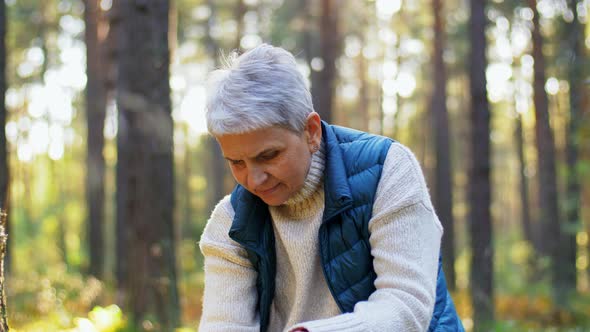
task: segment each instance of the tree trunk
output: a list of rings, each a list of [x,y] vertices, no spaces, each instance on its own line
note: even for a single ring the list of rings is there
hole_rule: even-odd
[[[0,103],[0,126],[1,130],[0,135],[0,332],[8,332],[9,328],[7,322],[7,310],[5,284],[5,259],[7,250],[8,230],[8,216],[7,214],[9,173],[8,170],[8,158],[5,132],[7,111],[5,106],[6,80],[5,72],[6,68],[6,50],[5,46],[7,21],[6,20],[6,6],[4,1],[1,1],[0,6],[0,97],[3,103]]]
[[[171,331],[179,325],[180,313],[177,285],[173,212],[174,208],[173,137],[169,80],[169,50],[168,39],[169,5],[167,0],[150,2],[140,1],[114,2],[120,16],[120,25],[118,33],[118,52],[117,103],[120,114],[120,134],[124,133],[118,157],[119,169],[122,175],[119,181],[124,183],[124,196],[120,197],[122,211],[117,215],[128,224],[127,265],[131,273],[127,273],[128,304],[134,325],[144,330]]]
[[[205,144],[210,157],[209,159],[208,180],[208,211],[212,211],[215,206],[223,197],[226,193],[224,182],[227,173],[226,162],[223,156],[220,148],[215,138],[210,136],[206,138]],[[216,14],[216,6],[212,0],[208,0],[208,4],[211,9],[211,14],[206,26],[206,46],[209,54],[214,60],[214,67],[217,68],[219,64],[219,55],[218,53],[219,47],[217,43],[211,35],[211,31],[215,24]],[[240,29],[235,42],[238,42],[242,33]],[[243,17],[244,12],[236,13],[237,15],[241,14]],[[241,16],[238,20],[242,21]]]
[[[533,224],[533,217],[531,214],[531,205],[529,195],[529,180],[527,174],[527,163],[524,151],[525,147],[525,136],[523,126],[523,116],[517,108],[518,92],[515,91],[514,97],[515,113],[515,126],[514,137],[516,145],[517,160],[519,169],[518,175],[519,185],[519,196],[521,212],[521,218],[522,234],[523,238],[533,250],[529,258],[528,264],[530,273],[527,277],[532,279],[534,277],[532,272],[535,270],[537,252],[540,252],[540,245],[538,228],[535,228]],[[521,83],[521,77],[515,77],[514,83],[517,85]],[[517,72],[520,68],[515,65],[512,71]]]
[[[208,187],[209,201],[208,205],[209,211],[212,211],[218,202],[223,198],[226,193],[224,188],[225,170],[226,162],[223,156],[219,145],[214,137],[208,136],[206,139],[206,146],[209,153],[209,172]]]
[[[191,203],[193,195],[190,184],[190,178],[192,173],[191,168],[191,157],[193,153],[188,142],[189,136],[189,127],[186,123],[183,127],[185,141],[184,146],[183,171],[184,178],[181,181],[181,190],[183,197],[183,216],[181,224],[184,226],[190,226],[194,217]],[[191,227],[182,227],[184,236],[197,237],[201,234],[194,234],[191,231]]]
[[[89,259],[89,273],[99,279],[103,279],[104,269],[104,244],[103,240],[105,161],[102,153],[104,145],[104,123],[106,112],[107,93],[103,75],[105,71],[102,63],[103,55],[102,47],[103,43],[99,38],[99,26],[103,24],[99,0],[85,0],[85,22],[86,26],[85,35],[87,54],[87,78],[86,93],[87,127],[86,194],[88,214],[87,225],[87,231]]]
[[[301,18],[304,22],[303,27],[303,46],[305,59],[310,69],[310,90],[312,97],[312,101],[314,109],[325,120],[319,110],[320,106],[321,93],[322,89],[320,79],[320,72],[313,69],[312,63],[319,55],[317,51],[319,47],[320,42],[318,37],[316,20],[314,20],[314,10],[313,12],[314,1],[310,0],[301,0],[299,8]]]
[[[521,114],[517,114],[516,123],[515,135],[519,168],[519,173],[520,187],[519,187],[521,207],[522,229],[524,238],[533,248],[537,248],[531,220],[528,189],[528,179],[526,175],[526,160],[524,154],[524,138],[522,118]]]
[[[2,101],[0,104],[0,126],[1,130],[0,139],[0,208],[8,212],[9,176],[9,169],[7,145],[6,133],[5,133],[7,114],[7,110],[4,101],[7,85],[5,72],[6,68],[6,52],[5,43],[7,22],[6,21],[5,4],[3,1],[0,5],[0,97]]]
[[[447,76],[443,58],[444,46],[444,24],[442,16],[443,4],[441,0],[433,0],[434,30],[434,89],[431,106],[434,121],[436,161],[435,180],[435,207],[444,227],[444,235],[442,245],[443,263],[448,286],[453,291],[456,287],[456,279],[454,265],[455,258],[454,243],[454,220],[452,211],[453,203],[451,160],[449,141],[449,132],[448,113],[446,105],[446,86]]]
[[[5,42],[7,22],[6,21],[5,4],[3,1],[0,5],[0,97],[2,101],[0,104],[0,126],[1,130],[0,139],[0,208],[7,210],[8,199],[9,177],[7,142],[5,130],[7,115],[7,110],[4,101],[7,85],[5,73],[6,67],[6,53]]]
[[[129,195],[128,190],[128,183],[129,171],[126,164],[118,160],[115,167],[116,185],[115,197],[116,197],[115,215],[116,219],[115,234],[116,238],[115,253],[116,258],[115,267],[115,273],[117,288],[117,304],[126,309],[127,304],[125,302],[129,291],[127,282],[130,261],[128,256],[130,236],[129,222],[126,217],[126,197]],[[109,23],[109,31],[107,39],[108,49],[108,57],[109,67],[107,79],[107,85],[113,89],[117,89],[118,72],[117,74],[118,63],[121,51],[118,45],[121,26],[121,12],[117,4],[113,4],[112,8],[108,11]],[[116,139],[118,156],[129,154],[129,134],[126,119],[123,115],[122,110],[118,109],[117,116],[117,120],[118,126]]]
[[[360,130],[364,131],[368,131],[369,129],[370,114],[369,109],[369,84],[367,76],[367,61],[362,52],[358,56],[358,73],[360,81],[359,97],[358,102],[358,111],[360,115]],[[360,40],[364,41],[364,37]]]
[[[471,0],[470,39],[471,48],[470,57],[470,69],[471,115],[472,130],[471,139],[471,152],[472,164],[470,170],[469,198],[470,202],[470,228],[472,253],[470,283],[474,314],[474,331],[487,330],[494,318],[493,293],[493,263],[492,228],[490,206],[491,202],[490,163],[490,113],[487,95],[485,70],[487,66],[486,53],[486,40],[485,31],[486,21],[484,0]]]
[[[566,23],[565,34],[564,38],[567,42],[568,62],[568,80],[570,88],[569,103],[569,118],[567,130],[566,145],[567,177],[566,198],[566,216],[565,225],[561,227],[562,233],[559,251],[563,257],[557,261],[560,266],[555,270],[561,272],[557,276],[562,289],[569,293],[576,291],[576,236],[582,225],[580,217],[581,197],[580,179],[577,170],[579,148],[582,99],[584,84],[583,70],[585,61],[583,46],[585,37],[584,36],[585,27],[579,20],[577,5],[578,1],[568,0],[568,5],[573,14],[572,22]]]
[[[315,105],[315,109],[323,120],[330,122],[333,120],[333,102],[336,84],[336,61],[340,52],[340,40],[338,28],[338,0],[321,0],[322,13],[320,23],[320,37],[321,41],[320,46],[321,57],[323,61],[323,68],[319,74],[319,95],[317,99],[317,105]]]
[[[51,194],[53,198],[50,202],[50,207],[54,213],[53,213],[59,222],[57,228],[57,247],[61,257],[62,261],[68,272],[71,270],[70,261],[68,254],[66,237],[67,239],[68,222],[67,217],[63,210],[59,208],[58,209],[60,202],[68,201],[64,191],[66,191],[63,185],[59,186],[55,185],[52,189],[53,193]],[[56,181],[53,183],[67,183],[62,174],[64,173],[61,168],[57,172],[56,161],[49,159],[49,176]]]
[[[561,287],[558,275],[561,275],[559,260],[561,256],[559,252],[559,237],[561,233],[560,228],[558,205],[558,198],[556,178],[556,171],[555,148],[553,134],[550,126],[548,106],[548,98],[545,88],[545,65],[543,51],[543,45],[536,0],[529,0],[528,3],[534,14],[532,35],[534,66],[534,93],[536,146],[538,159],[540,218],[544,236],[543,241],[547,250],[546,254],[550,254],[552,265],[552,282],[554,297],[558,304],[562,305]]]
[[[243,18],[247,10],[246,5],[243,0],[237,0],[237,3],[235,7],[235,19],[237,23],[236,39],[234,43],[234,47],[237,52],[241,49],[241,38],[243,37],[244,33],[244,22]]]
[[[7,221],[7,213],[0,207],[0,332],[9,332],[9,328],[7,322],[7,308],[5,286],[5,277],[4,262],[7,246],[7,239],[8,235],[6,231]],[[0,5],[0,20],[4,21],[5,14],[4,11],[4,3]]]
[[[584,90],[587,93],[583,93],[581,97],[581,112],[580,116],[583,124],[580,131],[579,145],[580,159],[583,164],[590,162],[590,97],[588,93],[590,86],[590,76],[586,76]],[[583,216],[588,216],[590,212],[590,179],[580,172],[580,181],[582,185],[581,198],[581,205],[583,208]],[[587,265],[586,272],[586,276],[590,281],[590,264]],[[590,234],[590,222],[586,222],[585,229],[587,234]],[[586,246],[586,250],[590,253],[590,242],[589,240]]]

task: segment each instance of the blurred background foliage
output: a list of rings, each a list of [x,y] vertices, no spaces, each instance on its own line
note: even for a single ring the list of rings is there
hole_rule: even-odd
[[[206,134],[204,118],[205,84],[207,72],[220,65],[219,56],[245,51],[265,41],[295,53],[303,73],[309,80],[316,105],[331,105],[317,110],[334,123],[389,136],[412,148],[420,161],[431,187],[436,183],[436,156],[431,99],[436,87],[433,48],[435,44],[433,1],[371,0],[354,1],[334,0],[171,0],[169,20],[171,114],[174,126],[174,214],[176,263],[181,323],[177,331],[195,331],[200,314],[203,260],[196,244],[214,204],[234,186],[212,140]],[[114,80],[107,73],[101,82],[107,89],[104,117],[104,205],[100,226],[104,234],[99,273],[91,273],[86,187],[88,126],[86,114],[87,61],[84,12],[89,0],[6,0],[6,133],[10,181],[8,200],[10,225],[7,285],[9,323],[13,331],[158,331],[158,317],[144,319],[139,326],[131,324],[117,288],[116,213],[118,112]],[[538,175],[539,153],[535,144],[535,63],[532,38],[534,13],[529,2],[495,0],[485,2],[487,61],[485,72],[491,117],[489,140],[491,144],[490,170],[493,267],[493,331],[590,331],[590,270],[589,266],[590,194],[590,90],[587,54],[590,47],[589,1],[542,0],[533,2],[539,14],[545,62],[544,85],[554,141],[559,214],[562,219],[572,204],[580,216],[569,231],[575,250],[573,260],[563,262],[575,270],[573,291],[563,303],[556,297],[552,276],[552,253],[540,250],[547,241],[559,242],[557,234],[547,234],[538,193],[545,184]],[[469,75],[470,31],[470,1],[448,0],[439,11],[444,23],[442,56],[446,70],[446,104],[448,111],[454,256],[454,295],[458,310],[468,331],[474,327],[470,282],[472,268],[469,223],[470,198],[469,194],[472,134]],[[582,30],[581,65],[573,68],[583,79],[575,139],[578,149],[575,181],[580,187],[580,200],[569,201],[567,146],[572,109],[570,80],[573,50],[567,38],[572,20]],[[127,18],[113,15],[114,0],[95,0],[103,26],[98,29],[99,40],[108,40],[105,26]],[[531,235],[522,227],[526,211],[530,220]],[[523,206],[521,186],[524,180],[527,199]],[[522,161],[519,157],[518,137],[522,138]],[[578,11],[574,21],[572,6]]]

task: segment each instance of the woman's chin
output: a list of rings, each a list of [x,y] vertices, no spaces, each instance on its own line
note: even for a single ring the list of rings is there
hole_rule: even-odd
[[[283,193],[274,193],[276,194],[261,196],[263,195],[257,196],[261,199],[269,206],[279,206],[284,204],[289,198],[288,196]]]
[[[271,197],[262,197],[258,196],[269,206],[279,206],[284,204],[287,200],[287,198]]]
[[[269,206],[278,206],[284,204],[288,199],[288,195],[284,191],[285,188],[280,183],[273,188],[264,192],[256,192],[255,195],[256,195]]]

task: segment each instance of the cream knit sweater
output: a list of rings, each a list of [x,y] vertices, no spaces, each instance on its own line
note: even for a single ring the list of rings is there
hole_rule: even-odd
[[[276,241],[277,270],[275,294],[271,308],[269,331],[286,331],[302,326],[312,332],[329,331],[427,331],[434,306],[439,249],[442,233],[442,227],[433,209],[421,169],[414,155],[403,145],[394,142],[389,150],[378,186],[369,227],[374,269],[378,275],[375,281],[376,290],[367,300],[356,304],[352,313],[342,314],[332,296],[323,275],[319,257],[318,234],[324,207],[323,175],[324,167],[324,147],[314,155],[306,181],[301,191],[280,207],[270,207]],[[228,195],[215,208],[200,240],[200,248],[205,258],[205,288],[203,298],[203,309],[199,331],[259,331],[259,316],[257,310],[256,273],[242,248],[227,236],[234,214]]]

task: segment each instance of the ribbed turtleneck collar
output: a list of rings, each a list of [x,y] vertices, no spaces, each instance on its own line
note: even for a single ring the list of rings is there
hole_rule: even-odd
[[[311,164],[302,188],[285,202],[283,205],[276,207],[279,212],[290,215],[293,218],[301,219],[302,218],[308,217],[308,214],[313,214],[315,210],[324,204],[323,186],[325,163],[325,143],[322,141],[320,145],[320,149],[312,155]]]

